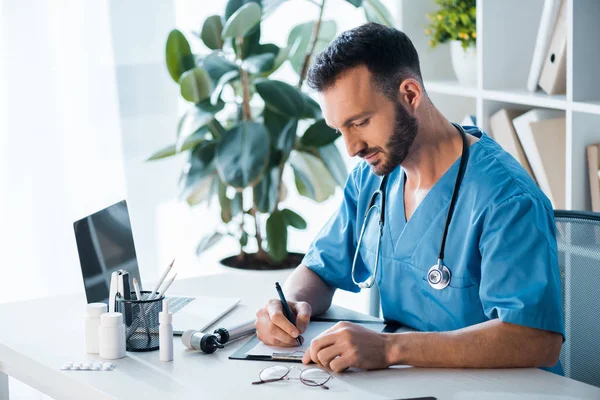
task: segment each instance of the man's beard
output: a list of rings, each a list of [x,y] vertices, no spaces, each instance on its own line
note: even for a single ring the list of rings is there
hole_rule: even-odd
[[[400,102],[396,101],[394,129],[391,137],[386,146],[386,158],[372,165],[372,171],[377,175],[386,175],[390,173],[406,159],[417,134],[418,128],[418,123],[417,119],[406,111]],[[367,156],[370,152],[366,152]]]

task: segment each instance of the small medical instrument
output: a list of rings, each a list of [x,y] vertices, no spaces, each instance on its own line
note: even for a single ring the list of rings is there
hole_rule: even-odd
[[[385,193],[388,175],[384,175],[379,187],[373,194],[368,204],[358,241],[352,265],[351,275],[353,282],[361,288],[371,288],[375,282],[379,263],[380,248],[385,220],[385,204],[386,198]],[[465,130],[458,124],[452,123],[459,131],[462,137],[463,143],[462,154],[459,169],[446,219],[439,252],[437,263],[430,268],[427,275],[427,279],[430,285],[435,289],[439,290],[443,289],[449,285],[451,278],[451,272],[443,263],[446,238],[448,230],[460,187],[468,161],[468,142]],[[355,266],[361,244],[365,231],[370,213],[375,210],[379,210],[379,230],[373,274],[363,282],[357,282],[355,279]],[[379,195],[381,198],[381,205],[374,204]]]
[[[159,359],[166,362],[173,361],[173,338],[172,315],[168,310],[168,300],[163,300],[162,310],[159,314]]]
[[[189,349],[201,350],[205,353],[210,354],[221,348],[227,343],[255,333],[256,329],[254,320],[249,322],[235,326],[229,329],[223,328],[216,329],[213,333],[205,333],[195,330],[188,330],[183,333],[182,338],[182,343]]]

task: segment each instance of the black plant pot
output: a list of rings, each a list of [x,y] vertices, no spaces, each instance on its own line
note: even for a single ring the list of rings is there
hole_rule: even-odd
[[[237,255],[232,256],[219,260],[221,264],[227,267],[246,270],[279,270],[295,268],[300,264],[305,254],[290,252],[287,258],[279,263],[272,263],[259,259],[256,255],[256,253],[246,254],[243,260],[239,260]]]

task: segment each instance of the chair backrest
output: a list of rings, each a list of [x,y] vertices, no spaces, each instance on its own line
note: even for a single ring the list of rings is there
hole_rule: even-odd
[[[562,348],[560,359],[566,376],[573,379],[600,387],[600,213],[576,211],[555,210],[555,216],[557,231],[557,240],[563,292],[565,327],[565,341]]]

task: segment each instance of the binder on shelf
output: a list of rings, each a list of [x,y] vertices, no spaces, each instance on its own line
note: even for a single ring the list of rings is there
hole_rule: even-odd
[[[531,65],[527,83],[527,89],[530,91],[535,92],[538,86],[538,82],[542,68],[544,62],[547,54],[552,34],[556,21],[560,4],[560,0],[545,0],[542,12],[535,46]]]
[[[491,116],[490,121],[490,125],[494,139],[497,143],[517,160],[534,180],[535,182],[536,179],[529,162],[526,156],[518,136],[513,125],[513,120],[524,113],[526,111],[513,109],[501,109]]]
[[[513,123],[522,146],[540,188],[550,200],[554,209],[565,209],[565,203],[566,129],[564,112],[544,109],[533,109],[514,119]]]
[[[591,197],[592,211],[596,212],[600,212],[600,144],[591,144],[586,147],[588,164],[589,178],[590,191]]]
[[[556,94],[564,94],[566,91],[566,80],[567,34],[568,36],[566,1],[561,0],[558,16],[555,23],[552,37],[543,65],[539,80],[539,85],[546,93],[551,95]]]

